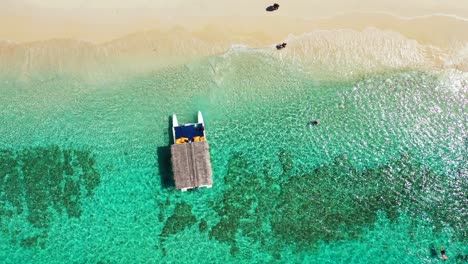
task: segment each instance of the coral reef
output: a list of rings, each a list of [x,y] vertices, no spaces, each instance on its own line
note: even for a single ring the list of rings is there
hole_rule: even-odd
[[[196,217],[192,213],[192,206],[184,202],[176,204],[173,215],[168,218],[166,222],[160,235],[163,238],[167,237],[167,236],[175,234],[196,223],[197,221]]]
[[[20,239],[22,246],[32,247],[45,239],[47,235],[47,228],[53,219],[54,211],[59,214],[64,212],[71,218],[79,218],[81,214],[81,202],[83,198],[92,195],[93,190],[100,184],[100,176],[94,166],[96,161],[88,150],[62,149],[58,146],[50,146],[46,147],[34,147],[15,151],[4,149],[0,150],[0,196],[0,217],[2,221],[27,213],[27,219],[30,225],[42,231],[38,236],[20,238],[13,237],[12,240]],[[12,235],[16,232],[8,232]]]
[[[405,153],[401,158],[375,168],[358,171],[344,154],[329,164],[322,165],[309,172],[294,172],[292,154],[281,149],[278,156],[283,170],[283,175],[274,176],[270,172],[269,165],[266,161],[262,172],[256,171],[244,154],[238,153],[233,154],[228,164],[228,169],[225,178],[225,191],[221,199],[213,203],[213,208],[222,219],[209,232],[210,237],[230,245],[234,255],[237,251],[236,236],[240,234],[259,241],[266,250],[277,252],[278,248],[273,249],[268,241],[279,240],[286,244],[294,244],[300,249],[311,248],[319,241],[336,241],[360,236],[363,227],[371,227],[376,220],[377,213],[384,213],[391,220],[395,220],[402,212],[406,212],[416,219],[422,215],[430,216],[435,226],[442,227],[443,223],[454,225],[463,225],[459,218],[454,218],[455,212],[462,206],[448,207],[436,206],[436,211],[433,206],[446,198],[439,196],[428,201],[416,200],[416,197],[424,197],[424,193],[434,193],[446,176],[438,174],[419,163]],[[463,234],[456,234],[459,239],[463,239]]]

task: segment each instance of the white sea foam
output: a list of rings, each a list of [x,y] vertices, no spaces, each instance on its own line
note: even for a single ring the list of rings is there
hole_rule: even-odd
[[[445,50],[421,44],[414,40],[409,39],[396,32],[379,30],[374,28],[368,28],[362,31],[348,30],[318,30],[300,35],[290,35],[283,41],[288,43],[286,48],[278,51],[273,47],[277,44],[262,48],[250,48],[244,45],[234,45],[221,56],[226,59],[235,54],[241,54],[256,53],[263,56],[267,55],[278,61],[288,61],[296,64],[315,76],[335,76],[352,77],[360,73],[403,68],[414,68],[433,69],[438,67],[438,60],[446,61],[447,55]]]
[[[69,40],[54,40],[24,44],[0,43],[0,69],[2,73],[19,78],[27,79],[40,72],[48,72],[54,75],[76,75],[99,79],[99,76],[129,74],[146,72],[176,64],[185,64],[194,59],[213,56],[229,60],[232,55],[247,54],[271,59],[281,63],[295,63],[299,69],[306,71],[316,77],[320,76],[325,78],[335,76],[352,77],[363,73],[403,68],[413,68],[434,69],[442,67],[464,68],[468,63],[468,46],[464,46],[461,50],[446,50],[422,44],[407,38],[398,32],[380,30],[375,28],[368,28],[362,31],[346,29],[338,30],[317,30],[299,35],[290,35],[283,41],[289,43],[286,48],[278,51],[275,47],[276,42],[266,46],[254,47],[244,44],[228,44],[224,42],[197,38],[186,32],[164,35],[164,39],[156,32],[137,34],[101,45],[96,45],[88,42]],[[221,68],[228,68],[229,63]]]

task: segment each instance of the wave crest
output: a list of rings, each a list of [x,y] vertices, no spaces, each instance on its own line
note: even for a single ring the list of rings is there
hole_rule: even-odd
[[[111,42],[99,45],[71,40],[54,40],[24,44],[9,43],[5,42],[0,43],[0,68],[2,74],[18,79],[30,79],[45,73],[55,75],[74,75],[92,79],[106,76],[147,72],[173,65],[188,64],[195,59],[206,57],[216,57],[228,60],[233,56],[244,54],[271,58],[282,63],[293,63],[299,68],[316,77],[326,78],[339,76],[352,77],[363,73],[403,68],[414,68],[431,69],[445,67],[464,70],[468,68],[467,46],[461,50],[445,50],[431,46],[423,45],[396,32],[368,28],[362,31],[350,30],[318,30],[300,35],[289,35],[284,41],[288,42],[288,47],[278,52],[275,48],[275,43],[268,46],[253,47],[246,44],[230,44],[224,39],[207,39],[184,32],[173,33],[147,32],[133,35]]]

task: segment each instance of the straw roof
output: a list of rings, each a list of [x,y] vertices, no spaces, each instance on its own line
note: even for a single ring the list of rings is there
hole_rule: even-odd
[[[213,183],[212,176],[212,168],[210,160],[209,146],[207,141],[201,141],[199,142],[194,142],[182,144],[175,144],[171,146],[171,152],[172,156],[171,159],[175,183],[177,189],[187,189],[202,186],[210,187]]]

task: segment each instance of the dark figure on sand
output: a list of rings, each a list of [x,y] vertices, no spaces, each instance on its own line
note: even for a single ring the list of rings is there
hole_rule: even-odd
[[[271,6],[268,6],[266,9],[266,11],[271,12],[277,10],[279,8],[279,4],[276,3]]]
[[[278,50],[282,49],[286,47],[287,43],[280,43],[282,44],[277,44],[276,46],[277,50]]]

